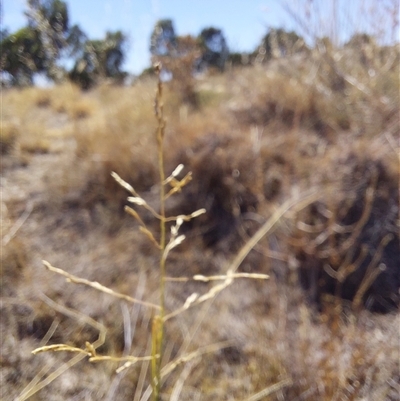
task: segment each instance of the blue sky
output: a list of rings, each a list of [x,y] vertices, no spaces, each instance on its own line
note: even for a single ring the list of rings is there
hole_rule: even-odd
[[[150,64],[149,39],[156,21],[162,18],[171,18],[174,22],[177,35],[191,34],[198,35],[203,27],[214,26],[223,30],[231,51],[251,51],[257,46],[269,27],[283,27],[290,30],[298,28],[294,18],[281,7],[285,0],[67,0],[71,24],[78,24],[92,40],[102,38],[107,30],[121,30],[129,37],[129,44],[127,58],[124,68],[133,73],[139,73]],[[341,11],[340,26],[336,30],[345,30],[356,24],[357,18],[361,16],[357,5],[361,3],[375,21],[379,11],[373,9],[381,6],[385,3],[394,3],[391,0],[313,0],[316,5],[308,22],[316,25],[305,27],[315,30],[324,30],[328,33],[335,30],[332,6],[336,3]],[[23,13],[26,7],[25,0],[3,0],[3,26],[12,32],[26,24],[26,19]],[[304,20],[307,10],[303,7],[307,2],[303,0],[286,1],[300,18]],[[377,23],[387,27],[388,21],[378,21]]]

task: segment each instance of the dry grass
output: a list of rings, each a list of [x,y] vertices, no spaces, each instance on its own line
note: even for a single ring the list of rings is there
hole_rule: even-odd
[[[309,63],[300,57],[232,70],[196,81],[197,109],[181,102],[182,97],[166,86],[164,102],[167,121],[165,149],[166,171],[170,172],[181,162],[194,178],[183,193],[166,203],[166,212],[187,214],[204,206],[209,213],[181,227],[188,240],[169,254],[169,276],[176,278],[203,275],[221,276],[234,256],[285,202],[306,191],[317,192],[320,198],[310,206],[297,202],[294,210],[285,213],[273,230],[244,259],[238,272],[269,274],[269,282],[237,281],[204,306],[184,312],[166,323],[164,367],[184,355],[191,355],[187,363],[177,364],[163,383],[164,399],[239,400],[399,400],[399,312],[379,315],[360,308],[363,302],[369,307],[388,279],[395,286],[388,289],[393,308],[398,302],[399,271],[398,180],[399,99],[398,62],[397,47],[380,56],[379,48],[369,62],[377,73],[371,77],[356,53],[333,56],[334,66],[318,53]],[[38,142],[30,149],[39,149],[40,140],[48,141],[47,155],[32,150],[26,170],[4,164],[5,185],[23,186],[27,199],[33,197],[38,204],[4,249],[2,262],[2,382],[7,390],[4,400],[15,399],[24,389],[34,388],[41,368],[73,363],[63,353],[29,356],[32,349],[48,344],[64,343],[74,346],[96,341],[104,326],[107,333],[104,344],[96,351],[102,355],[145,357],[150,354],[151,311],[138,304],[123,303],[91,289],[69,284],[41,269],[42,256],[71,275],[94,281],[135,299],[156,303],[159,295],[158,252],[135,229],[137,222],[122,217],[126,194],[109,176],[113,170],[135,187],[151,206],[157,208],[157,166],[153,116],[154,80],[148,77],[128,88],[104,86],[82,95],[72,86],[5,92],[3,123],[5,136],[12,138],[4,158],[19,158],[28,152],[28,138]],[[118,362],[78,363],[30,399],[142,399],[151,380],[146,360],[116,375]],[[181,307],[192,293],[206,294],[214,283],[193,280],[166,282],[168,313]],[[11,194],[5,197],[4,220],[10,228],[25,213],[20,200],[15,202]],[[356,284],[348,297],[343,294],[347,279]],[[149,230],[155,227],[149,213],[141,217]],[[51,174],[38,175],[39,164],[45,163]],[[380,263],[386,264],[386,271],[374,276]],[[218,343],[217,349],[202,347]],[[361,254],[366,244],[369,256]],[[353,268],[359,276],[349,277]],[[372,275],[364,274],[371,267]]]

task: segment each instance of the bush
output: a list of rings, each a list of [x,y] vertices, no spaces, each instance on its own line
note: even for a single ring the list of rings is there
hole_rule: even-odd
[[[300,269],[300,280],[309,293],[312,299],[322,305],[326,293],[349,301],[356,310],[363,304],[372,311],[388,312],[399,308],[400,270],[398,259],[400,254],[399,233],[396,221],[399,211],[399,197],[397,183],[400,175],[382,162],[361,158],[353,154],[345,163],[348,169],[343,179],[340,198],[335,200],[336,206],[325,201],[312,204],[298,224],[299,229],[295,236],[299,244],[295,249]]]

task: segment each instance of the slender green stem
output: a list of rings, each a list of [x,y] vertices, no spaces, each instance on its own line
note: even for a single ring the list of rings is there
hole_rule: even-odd
[[[166,263],[164,255],[166,244],[166,229],[165,206],[165,200],[166,200],[164,183],[165,179],[163,146],[165,127],[165,120],[163,116],[162,89],[163,89],[160,77],[161,65],[156,65],[156,70],[158,77],[157,93],[155,103],[155,112],[158,124],[157,129],[158,162],[160,183],[160,240],[159,244],[160,252],[160,311],[159,315],[155,317],[153,324],[152,333],[153,354],[152,373],[153,401],[159,401],[161,389],[161,362],[164,331],[165,299],[165,289]]]

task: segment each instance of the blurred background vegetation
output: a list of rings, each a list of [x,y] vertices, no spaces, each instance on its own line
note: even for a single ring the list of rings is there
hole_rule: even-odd
[[[128,36],[120,30],[107,31],[102,39],[89,38],[83,27],[71,22],[67,1],[59,0],[28,0],[25,13],[27,25],[13,33],[2,27],[0,32],[1,48],[1,82],[3,86],[28,86],[33,84],[35,76],[41,74],[50,82],[60,83],[68,79],[76,83],[83,89],[87,89],[107,80],[116,83],[128,82],[129,73],[123,68],[128,49]],[[318,32],[326,32],[320,27],[315,27],[315,16],[309,14],[318,11],[318,6],[305,1],[301,4],[293,5],[282,0],[279,4],[296,21],[298,28],[297,33],[280,28],[265,28],[265,33],[260,42],[254,49],[239,53],[230,51],[223,30],[214,26],[204,27],[197,36],[192,34],[177,35],[173,19],[162,19],[156,22],[149,40],[152,62],[158,59],[163,61],[170,77],[177,77],[181,72],[177,69],[185,69],[184,75],[192,75],[211,70],[222,72],[228,67],[267,62],[271,59],[335,47],[339,47],[338,32],[332,32],[330,36],[320,37]],[[364,55],[366,62],[373,47],[382,45],[381,30],[385,29],[385,35],[394,38],[393,33],[398,31],[398,17],[392,14],[396,12],[396,2],[390,5],[385,3],[386,17],[392,16],[393,20],[386,20],[387,26],[374,32],[354,31],[351,38],[341,45],[342,48],[358,48]],[[152,72],[150,67],[141,74]],[[297,12],[297,8],[303,8],[303,12]],[[341,27],[337,26],[335,30],[339,31]],[[388,35],[388,30],[394,31]]]

